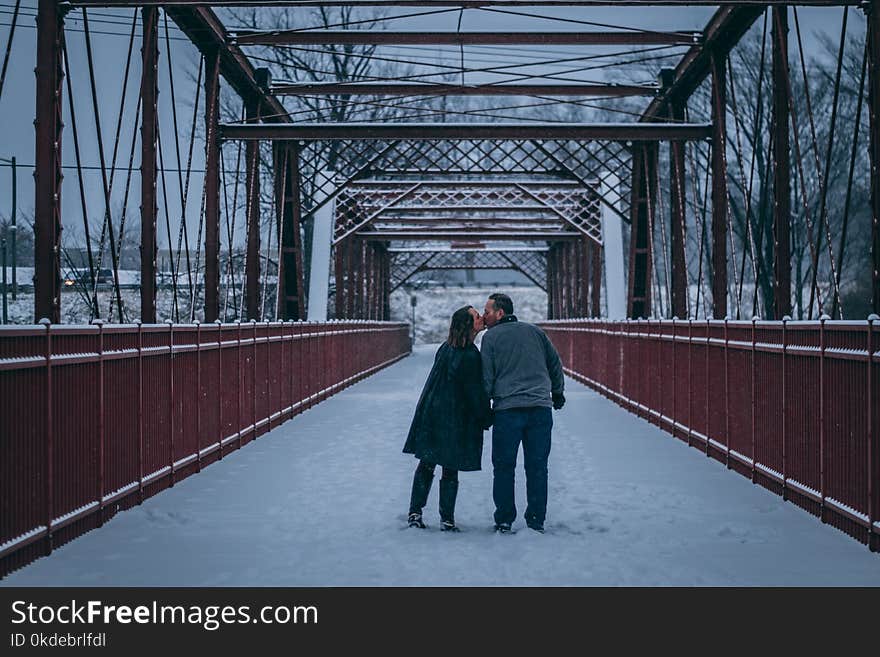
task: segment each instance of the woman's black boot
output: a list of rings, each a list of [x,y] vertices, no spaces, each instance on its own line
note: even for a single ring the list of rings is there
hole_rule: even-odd
[[[458,531],[454,521],[454,512],[459,483],[457,479],[448,479],[445,477],[440,480],[440,513],[442,524],[441,529],[445,531]]]

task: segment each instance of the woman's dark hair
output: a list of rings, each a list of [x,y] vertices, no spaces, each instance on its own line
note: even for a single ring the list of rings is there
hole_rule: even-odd
[[[465,306],[455,311],[452,315],[447,342],[450,346],[461,348],[465,347],[472,343],[472,330],[474,326],[474,320],[473,316],[470,312],[471,306]]]

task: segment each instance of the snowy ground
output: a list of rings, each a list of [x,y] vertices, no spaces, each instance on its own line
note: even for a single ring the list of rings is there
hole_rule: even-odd
[[[1,584],[12,586],[74,585],[97,586],[353,586],[480,585],[557,586],[561,585],[682,586],[880,586],[880,555],[814,518],[571,380],[567,380],[567,406],[556,414],[550,465],[550,499],[546,535],[535,534],[518,517],[513,536],[492,533],[490,440],[487,433],[482,472],[462,473],[456,517],[463,531],[455,536],[439,532],[436,488],[426,509],[427,531],[404,527],[414,460],[400,452],[420,389],[429,369],[435,346],[422,346],[412,356],[319,405],[202,472],[6,578]],[[521,463],[517,483],[519,513],[525,506]]]

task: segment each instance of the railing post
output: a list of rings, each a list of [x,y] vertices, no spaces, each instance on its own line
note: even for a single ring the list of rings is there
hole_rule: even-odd
[[[706,448],[706,458],[710,457],[709,450],[709,423],[712,395],[712,387],[709,376],[709,356],[712,349],[712,326],[711,321],[707,316],[706,321],[706,360],[705,364],[706,372],[706,424],[705,428]]]
[[[104,402],[104,321],[96,318],[92,323],[98,326],[98,347],[99,359],[98,364],[99,368],[98,377],[98,438],[97,461],[97,497],[98,505],[97,518],[98,526],[102,526],[104,519],[103,511],[104,503],[104,458],[105,426],[104,417],[105,413]]]
[[[271,417],[273,413],[271,401],[270,382],[270,371],[272,367],[271,350],[271,324],[269,320],[265,320],[266,330],[266,347],[267,367],[264,373],[266,401],[265,408],[267,423],[267,431],[272,429]]]
[[[223,337],[222,322],[218,319],[213,321],[217,328],[218,358],[218,401],[217,406],[218,428],[218,459],[222,459],[223,453],[222,451],[223,447],[223,391],[224,387],[223,382]]]
[[[873,338],[873,331],[874,323],[880,319],[876,314],[870,314],[868,319],[867,352],[868,350],[867,395],[868,402],[867,409],[867,491],[868,499],[867,510],[869,526],[868,533],[868,546],[871,551],[880,551],[880,544],[875,526],[876,509],[874,503],[877,486],[877,477],[880,472],[880,467],[877,462],[877,446],[875,445],[877,429],[874,425],[875,407],[871,402],[874,398],[873,372],[874,362],[873,353],[874,349]]]
[[[710,387],[710,362],[711,340],[711,321],[708,317],[706,320],[705,353],[705,426],[705,450],[707,458],[710,457],[710,404],[711,398]]]
[[[756,472],[756,464],[757,460],[756,451],[756,372],[755,362],[756,356],[756,324],[757,318],[753,316],[752,320],[751,335],[751,429],[751,477],[752,483],[756,483],[757,479]]]
[[[137,414],[138,420],[138,442],[137,455],[138,477],[138,504],[141,505],[144,499],[143,482],[144,475],[143,458],[144,447],[143,446],[144,434],[143,373],[143,324],[141,320],[136,321],[138,332],[138,410]]]
[[[253,331],[253,340],[252,344],[253,350],[253,378],[252,395],[253,399],[252,408],[252,440],[256,440],[257,410],[257,391],[258,387],[257,370],[257,323],[256,319],[251,319],[251,323]]]
[[[726,452],[725,457],[726,461],[725,466],[730,470],[730,444],[731,440],[730,431],[730,420],[729,399],[730,395],[729,376],[729,348],[728,325],[729,317],[725,317],[724,322],[724,378],[725,400],[725,438]]]
[[[238,449],[241,449],[242,444],[243,414],[243,396],[244,392],[242,376],[242,341],[241,339],[242,323],[239,319],[237,323],[237,375],[238,383],[237,387],[238,393],[238,400],[236,430],[238,443]]]
[[[693,320],[689,318],[688,323],[688,381],[687,390],[688,404],[687,443],[689,447],[693,445],[693,398],[694,394],[693,383],[693,337],[692,332],[693,324]]]
[[[672,427],[671,431],[673,436],[675,436],[677,428],[676,401],[676,360],[675,356],[676,350],[676,318],[675,314],[672,318],[672,355],[671,359],[672,365],[672,404],[671,402]]]
[[[53,466],[54,452],[53,410],[52,349],[51,323],[48,318],[42,318],[39,323],[45,327],[46,343],[45,355],[46,359],[46,446],[45,479],[46,492],[45,507],[46,541],[46,555],[51,554],[53,547],[53,536],[52,527],[54,512],[54,470]]]
[[[290,379],[290,404],[291,408],[290,413],[290,418],[297,414],[293,410],[293,406],[298,400],[296,397],[296,389],[294,386],[295,380],[293,372],[294,364],[293,357],[294,333],[294,324],[292,319],[290,322],[290,367],[287,368],[288,379]],[[337,284],[336,289],[336,293],[339,294],[339,287]]]
[[[830,318],[824,313],[820,318],[820,357],[819,380],[820,395],[819,412],[820,464],[820,492],[821,498],[820,515],[820,519],[824,524],[826,521],[826,494],[825,471],[825,456],[826,442],[824,414],[825,414],[824,404],[825,390],[825,361],[826,340],[825,321]]]
[[[169,387],[168,391],[169,399],[169,418],[168,422],[169,430],[169,453],[168,464],[170,469],[169,478],[171,488],[174,484],[174,401],[174,322],[170,319],[165,321],[169,328],[168,338],[169,344]]]
[[[196,377],[197,381],[196,396],[196,450],[197,472],[201,472],[201,423],[200,419],[201,413],[201,324],[199,320],[195,320],[197,340],[196,361]]]
[[[783,317],[783,340],[782,363],[782,475],[783,479],[782,486],[782,499],[787,501],[788,497],[787,486],[787,413],[787,388],[786,381],[787,375],[787,322],[792,319],[787,315]]]

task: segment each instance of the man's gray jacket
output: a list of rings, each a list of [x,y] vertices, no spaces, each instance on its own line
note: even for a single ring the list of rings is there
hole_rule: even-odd
[[[524,322],[519,322],[514,315],[510,315],[488,330],[482,338],[481,347],[484,386],[493,403],[493,410],[530,407],[552,407],[552,394],[563,393],[564,383],[562,367],[558,353],[544,332],[537,326]]]

